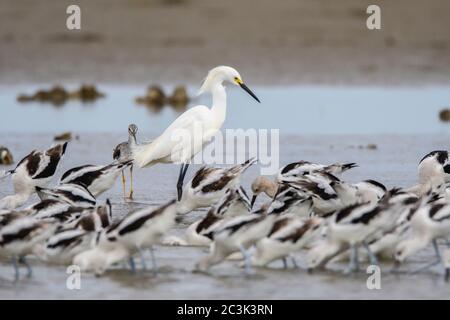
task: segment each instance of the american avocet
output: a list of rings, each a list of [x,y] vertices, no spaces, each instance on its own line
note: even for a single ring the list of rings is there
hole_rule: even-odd
[[[182,196],[178,203],[178,209],[181,214],[187,213],[198,208],[211,206],[215,204],[223,197],[227,190],[237,188],[239,184],[241,174],[250,166],[256,162],[255,158],[245,161],[244,163],[227,168],[207,167],[202,167],[188,183],[183,187],[184,191]]]
[[[35,252],[37,246],[45,241],[53,233],[56,228],[56,224],[47,223],[30,217],[22,217],[20,218],[14,219],[0,229],[0,247],[2,251],[11,256],[12,262],[15,272],[15,281],[19,280],[19,270],[17,264],[18,263],[24,264],[28,270],[27,277],[31,277],[32,273],[31,267],[26,260],[27,255]]]
[[[308,192],[311,196],[313,200],[314,208],[314,213],[319,216],[326,215],[339,209],[343,207],[342,203],[339,198],[335,190],[331,187],[329,183],[323,182],[315,182],[308,178],[304,180],[298,180],[290,184],[291,186],[299,188],[304,190]]]
[[[279,189],[277,194],[273,200],[268,206],[266,211],[268,214],[285,215],[293,215],[293,216],[306,218],[312,215],[313,211],[313,199],[308,195],[306,195],[293,188],[288,185],[282,185]]]
[[[410,232],[410,220],[420,206],[418,202],[418,198],[413,196],[407,196],[401,200],[392,198],[390,202],[395,201],[401,201],[401,206],[398,208],[401,212],[393,228],[374,236],[371,240],[368,241],[369,247],[374,255],[389,259],[394,259],[395,249],[397,244],[407,238]]]
[[[285,166],[280,169],[277,178],[277,182],[289,182],[296,181],[297,178],[302,176],[306,173],[312,173],[316,171],[324,171],[333,174],[340,174],[352,168],[357,167],[357,163],[347,163],[343,164],[337,163],[329,165],[325,165],[313,163],[308,161],[301,161],[297,162],[291,163]]]
[[[450,182],[450,163],[449,163],[444,166],[445,177],[444,175],[444,179],[447,184],[448,183]]]
[[[73,206],[79,207],[83,207],[87,208],[94,207],[96,203],[95,197],[91,194],[87,188],[81,185],[77,184],[63,184],[57,186],[53,188],[48,188],[36,187],[36,191],[41,200],[52,199],[60,201],[65,202]]]
[[[26,208],[25,211],[36,219],[40,220],[57,222],[64,223],[69,223],[75,221],[80,218],[85,208],[81,207],[75,207],[68,203],[53,199],[46,199],[41,201]]]
[[[66,143],[57,145],[43,152],[37,151],[33,151],[19,162],[15,169],[8,171],[2,178],[11,175],[14,187],[15,194],[4,198],[0,200],[0,209],[13,209],[22,205],[27,201],[31,194],[35,193],[35,187],[45,187],[51,180],[55,173],[59,163],[66,150],[67,142]]]
[[[74,222],[74,226],[78,228],[82,229],[86,231],[99,231],[111,225],[112,221],[112,217],[111,204],[107,198],[105,205],[98,206],[94,208],[90,209],[85,209],[82,213],[81,217]]]
[[[91,192],[93,196],[97,197],[104,192],[110,189],[114,184],[120,173],[123,174],[123,170],[132,166],[132,160],[124,162],[114,163],[105,166],[85,165],[73,168],[65,172],[60,180],[60,184],[78,184],[84,186]]]
[[[42,252],[38,254],[38,257],[48,262],[57,263],[62,263],[66,264],[71,262],[76,255],[90,249],[92,241],[96,233],[86,231],[82,229],[76,228],[68,229],[62,228],[56,231],[53,235],[48,238]]]
[[[136,136],[138,129],[135,124],[130,124],[128,128],[128,141],[120,143],[114,148],[113,153],[113,159],[122,162],[127,162],[133,160],[132,153],[133,148],[137,145],[137,140]],[[130,168],[130,192],[128,197],[131,199],[133,198],[133,166],[131,163]],[[122,183],[124,198],[126,198],[126,192],[125,175],[122,170]]]
[[[387,188],[381,183],[372,179],[370,179],[354,184],[357,190],[357,195],[360,201],[364,203],[365,202],[370,202],[374,203],[378,201],[386,194]]]
[[[275,222],[268,236],[258,241],[255,246],[256,250],[252,257],[252,266],[265,266],[271,262],[282,258],[286,268],[287,266],[286,257],[291,256],[294,266],[297,267],[295,260],[291,255],[293,253],[299,250],[312,241],[319,233],[319,229],[322,219],[315,217],[306,220],[297,217],[287,216],[279,219]]]
[[[158,208],[145,208],[129,214],[100,233],[96,241],[96,246],[75,256],[73,261],[84,270],[91,270],[98,274],[104,272],[110,265],[131,257],[137,252],[142,252],[143,249],[150,248],[152,253],[153,269],[156,274],[157,270],[156,263],[153,252],[153,245],[159,243],[161,237],[175,224],[176,210],[176,202],[174,200]],[[143,267],[145,270],[145,261],[142,257]],[[134,263],[131,268],[134,270]]]
[[[190,245],[207,246],[211,244],[211,239],[203,235],[210,232],[228,218],[230,218],[250,213],[250,202],[245,191],[241,186],[237,188],[228,190],[220,201],[208,211],[206,217],[190,225],[186,230],[186,243]]]
[[[418,169],[419,179],[418,184],[414,186],[407,190],[408,191],[413,192],[419,196],[426,194],[430,189],[434,190],[442,186],[445,182],[446,174],[444,170],[444,166],[448,160],[448,152],[443,150],[439,150],[437,151],[433,151],[424,156],[419,163]]]
[[[225,221],[205,235],[213,240],[210,254],[200,259],[195,268],[200,271],[206,271],[212,266],[224,261],[227,257],[236,252],[241,252],[244,257],[245,266],[245,270],[247,274],[251,272],[251,256],[248,249],[258,241],[268,235],[278,215],[274,214],[250,214],[231,218]]]
[[[370,203],[362,204],[355,204],[341,209],[334,214],[328,223],[326,239],[311,249],[307,254],[308,268],[311,269],[322,265],[344,250],[350,247],[351,251],[351,258],[346,273],[359,270],[358,247],[361,243],[368,252],[371,264],[377,264],[377,259],[368,246],[366,239],[375,233],[381,230],[389,230],[393,225],[398,216],[396,216],[396,211],[387,204],[388,197],[383,201],[376,205]]]
[[[267,195],[270,199],[273,199],[277,193],[279,186],[277,182],[270,179],[264,176],[259,176],[252,182],[251,186],[252,194],[253,192],[251,203],[252,208],[259,194],[263,193]]]
[[[411,237],[399,243],[396,248],[395,252],[396,268],[407,258],[432,243],[436,254],[437,260],[418,270],[417,271],[423,270],[439,263],[442,261],[439,249],[437,243],[437,238],[447,238],[450,234],[450,204],[426,204],[419,208],[413,216],[410,223],[411,227]]]
[[[386,191],[386,187],[382,184],[374,180],[366,180],[358,183],[352,184],[340,180],[330,182],[330,186],[334,189],[343,206],[346,206],[357,203],[368,203],[366,202],[374,203],[378,202],[384,195]]]
[[[205,106],[201,105],[191,108],[182,114],[158,137],[150,144],[143,146],[137,146],[134,148],[133,155],[135,162],[140,168],[151,166],[157,163],[176,163],[181,164],[177,185],[178,201],[182,200],[182,193],[183,181],[187,171],[191,158],[201,151],[204,145],[209,142],[220,129],[225,121],[226,113],[226,92],[223,83],[226,82],[239,86],[243,89],[259,102],[258,98],[254,94],[244,83],[240,75],[235,69],[225,66],[220,66],[210,70],[200,90],[200,93],[211,93],[213,100],[212,108],[210,109]]]

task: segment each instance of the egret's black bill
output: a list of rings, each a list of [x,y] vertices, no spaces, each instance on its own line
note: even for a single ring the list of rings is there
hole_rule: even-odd
[[[243,83],[239,83],[240,87],[244,90],[250,95],[257,101],[260,103],[260,101],[256,95]]]

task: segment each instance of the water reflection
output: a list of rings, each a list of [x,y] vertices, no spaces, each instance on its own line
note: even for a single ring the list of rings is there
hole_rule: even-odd
[[[30,95],[22,93],[17,96],[17,101],[21,103],[34,102],[49,103],[56,107],[60,107],[64,105],[69,99],[73,99],[81,101],[83,103],[89,103],[106,96],[103,93],[98,91],[94,85],[83,85],[77,90],[73,91],[66,90],[63,86],[57,85],[52,88],[48,90],[42,89],[37,91],[33,94]]]
[[[145,96],[135,98],[135,103],[146,106],[151,112],[156,113],[160,112],[164,106],[169,106],[178,112],[182,112],[185,111],[190,99],[186,89],[184,86],[178,86],[174,89],[172,94],[169,96],[166,95],[164,91],[161,87],[156,85],[151,85],[148,89]]]
[[[279,128],[282,134],[375,134],[379,133],[398,134],[416,134],[429,133],[450,134],[450,124],[440,121],[439,112],[450,104],[450,90],[446,87],[419,87],[403,88],[302,86],[285,88],[277,87],[261,87],[253,89],[261,99],[261,104],[252,103],[243,92],[232,87],[228,88],[228,103],[227,118],[223,128]],[[43,108],[40,103],[32,102],[21,104],[16,101],[16,95],[20,92],[33,92],[37,86],[0,87],[0,104],[2,108],[0,119],[0,132],[41,132],[45,133],[70,131],[77,132],[126,132],[129,123],[135,123],[145,133],[158,134],[163,130],[184,110],[184,106],[171,107],[139,105],[135,103],[136,97],[142,96],[142,86],[110,86],[101,85],[102,90],[107,96],[103,99],[92,102],[92,107],[85,109],[80,101],[70,99],[66,101],[63,108]],[[201,96],[189,101],[187,107],[198,104],[211,105],[210,96]],[[187,88],[186,92],[195,93],[198,88]],[[166,89],[169,93],[175,91]]]

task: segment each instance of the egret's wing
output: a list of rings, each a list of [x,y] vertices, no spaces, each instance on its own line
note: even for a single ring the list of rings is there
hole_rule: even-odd
[[[205,106],[199,105],[187,111],[181,115],[158,137],[151,144],[138,146],[134,149],[134,161],[141,167],[146,166],[157,160],[166,158],[181,151],[186,145],[182,144],[180,140],[184,137],[189,136],[193,139],[197,132],[204,135],[206,130],[211,126],[211,114],[209,109]]]

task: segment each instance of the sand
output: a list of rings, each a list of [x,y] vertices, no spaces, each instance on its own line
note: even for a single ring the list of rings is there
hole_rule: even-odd
[[[0,4],[0,84],[89,82],[118,83],[168,83],[187,82],[193,86],[200,82],[209,68],[221,64],[236,66],[249,83],[274,85],[297,84],[403,85],[446,84],[450,83],[450,21],[448,17],[450,2],[446,0],[423,1],[419,0],[374,1],[358,0],[339,1],[319,0],[250,1],[236,0],[219,1],[203,0],[78,0],[82,13],[82,28],[79,32],[66,30],[66,8],[73,1],[51,0],[3,0]],[[382,29],[377,32],[366,29],[366,7],[373,3],[380,5],[382,10]]]

